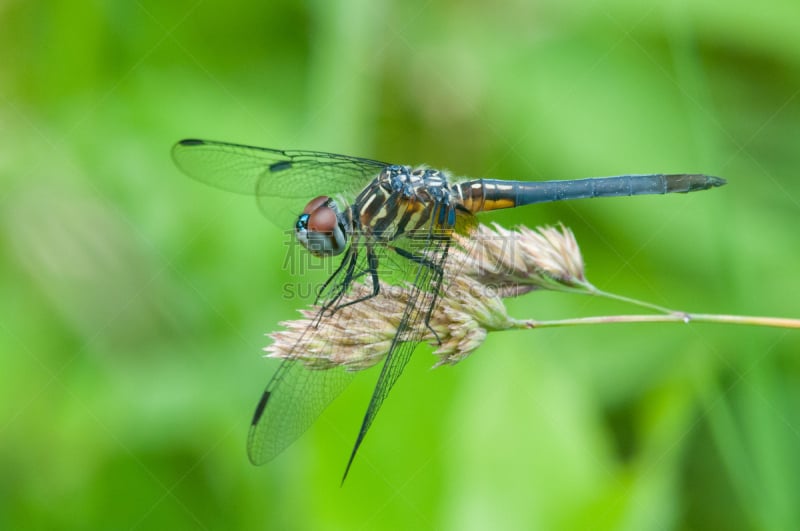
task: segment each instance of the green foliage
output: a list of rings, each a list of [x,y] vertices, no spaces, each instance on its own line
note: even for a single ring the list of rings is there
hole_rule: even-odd
[[[199,137],[274,147],[326,150],[403,163],[424,163],[474,177],[546,179],[652,172],[703,172],[728,178],[728,187],[690,195],[569,202],[499,213],[491,217],[507,225],[564,223],[575,231],[595,286],[685,311],[800,316],[798,134],[800,119],[800,52],[796,44],[800,5],[794,0],[754,2],[554,2],[220,2],[16,2],[0,7],[0,287],[0,528],[153,529],[315,528],[784,529],[800,527],[795,495],[800,489],[800,339],[795,332],[701,325],[635,325],[526,331],[493,335],[472,357],[455,367],[430,371],[430,348],[420,348],[380,413],[343,488],[338,484],[377,372],[363,373],[304,438],[261,469],[250,466],[243,450],[250,414],[275,364],[259,358],[264,336],[306,303],[284,292],[294,275],[283,268],[287,236],[260,215],[252,198],[228,195],[184,178],[168,158],[171,145],[182,137]],[[510,314],[520,318],[552,319],[626,311],[618,304],[560,294],[533,293],[510,302]]]

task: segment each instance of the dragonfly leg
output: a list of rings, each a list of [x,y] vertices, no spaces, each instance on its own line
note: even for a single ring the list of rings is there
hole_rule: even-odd
[[[341,261],[336,269],[331,276],[330,275],[323,285],[317,290],[317,297],[313,304],[319,304],[322,299],[325,291],[333,280],[335,278],[339,275],[346,264],[352,262],[353,258],[349,252],[346,257]],[[332,300],[336,300],[335,296]]]
[[[315,320],[314,326],[318,325],[323,316],[328,315],[332,315],[339,309],[352,303],[347,303],[343,305],[338,304],[347,292],[351,285],[354,277],[354,273],[358,260],[358,255],[352,246],[348,251],[347,255],[342,261],[337,269],[320,288],[316,302],[321,308]],[[330,295],[325,293],[329,288],[332,293]],[[358,302],[364,299],[360,299],[352,302]],[[340,277],[341,281],[336,280]]]
[[[371,276],[373,288],[371,293],[362,297],[341,304],[337,304],[333,311],[333,313],[345,307],[362,302],[377,296],[380,292],[380,286],[378,274],[378,259],[374,251],[370,246],[366,246],[367,254],[367,268],[366,272]],[[349,267],[342,286],[342,291],[336,300],[338,301],[352,282],[353,276],[353,271],[355,267],[355,261],[353,261],[352,266]]]

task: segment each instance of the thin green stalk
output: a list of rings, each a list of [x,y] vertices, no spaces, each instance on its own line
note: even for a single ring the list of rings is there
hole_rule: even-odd
[[[626,303],[667,314],[679,314],[683,316],[684,312],[679,312],[651,303],[616,294],[610,292],[606,292],[597,288],[589,282],[585,282],[579,285],[581,287],[573,292],[589,295],[601,297]]]
[[[555,320],[514,320],[514,329],[548,328],[568,326],[622,323],[682,323],[687,324],[692,322],[707,323],[732,324],[800,329],[800,319],[716,314],[698,314],[678,312],[673,312],[662,315],[617,315],[579,318]]]

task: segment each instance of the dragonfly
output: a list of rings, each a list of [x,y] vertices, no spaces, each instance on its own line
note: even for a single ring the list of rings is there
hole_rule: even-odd
[[[296,239],[314,256],[326,259],[341,256],[339,264],[317,293],[317,313],[290,354],[282,360],[256,405],[248,436],[247,452],[252,464],[263,464],[275,457],[310,427],[323,410],[343,391],[359,368],[342,363],[341,367],[309,365],[302,351],[310,341],[325,344],[331,321],[344,333],[356,324],[344,321],[342,308],[379,296],[383,279],[395,275],[394,281],[411,287],[405,308],[392,341],[386,346],[381,369],[344,472],[343,482],[360,447],[377,414],[423,336],[442,293],[448,255],[455,232],[468,236],[477,223],[477,213],[547,202],[588,198],[695,192],[723,186],[725,179],[703,174],[648,174],[547,181],[520,181],[489,179],[455,179],[447,172],[423,166],[416,167],[318,151],[271,149],[210,140],[184,139],[173,146],[172,157],[179,169],[198,181],[231,192],[254,196],[263,215],[281,229],[293,228]],[[356,281],[368,285],[367,291],[351,289]]]

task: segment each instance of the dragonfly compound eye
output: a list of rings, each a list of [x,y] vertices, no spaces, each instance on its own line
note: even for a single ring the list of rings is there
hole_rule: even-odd
[[[308,232],[330,233],[337,227],[338,221],[336,213],[333,209],[326,205],[318,208],[311,213],[308,218]]]
[[[330,197],[326,196],[318,196],[310,201],[303,210],[303,214],[310,214],[319,208],[326,205],[330,206],[331,201]]]
[[[309,202],[297,223],[296,232],[299,241],[313,254],[319,256],[325,256],[338,255],[346,248],[347,236],[338,214],[338,210],[335,203],[328,196],[320,196]]]

